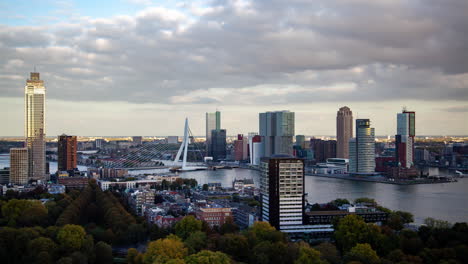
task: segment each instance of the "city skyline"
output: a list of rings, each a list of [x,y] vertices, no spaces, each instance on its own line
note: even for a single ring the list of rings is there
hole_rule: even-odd
[[[195,134],[203,135],[203,113],[220,109],[225,119],[223,126],[232,135],[254,131],[257,112],[287,109],[296,113],[298,135],[334,135],[333,118],[337,108],[346,105],[353,109],[356,118],[372,119],[378,135],[394,135],[394,114],[406,105],[418,113],[418,135],[468,135],[468,126],[464,120],[468,111],[467,65],[462,58],[468,42],[459,30],[468,27],[464,14],[468,3],[454,0],[443,5],[399,2],[380,2],[361,0],[348,3],[339,1],[297,2],[290,3],[253,1],[225,1],[181,3],[174,1],[125,1],[92,3],[88,1],[52,3],[44,5],[35,2],[13,1],[4,4],[5,19],[1,19],[0,36],[2,47],[0,88],[2,92],[0,102],[7,110],[0,115],[0,122],[8,124],[0,136],[21,136],[22,126],[18,119],[23,116],[21,87],[25,76],[36,66],[48,88],[48,132],[52,135],[68,134],[83,135],[170,135],[182,130],[184,117],[190,118]],[[162,126],[169,114],[176,122],[170,126]],[[68,116],[79,116],[80,120],[69,120]],[[383,17],[379,13],[392,14]]]

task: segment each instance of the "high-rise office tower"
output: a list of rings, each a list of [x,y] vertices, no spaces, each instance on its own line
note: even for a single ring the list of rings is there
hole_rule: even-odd
[[[261,140],[264,148],[263,152],[265,157],[269,157],[276,154],[282,154],[293,155],[293,139],[295,132],[295,116],[294,112],[286,111],[277,111],[275,112],[268,112],[259,114],[259,124]]]
[[[74,171],[77,167],[77,136],[60,135],[58,139],[58,171]]]
[[[210,152],[212,153],[213,160],[218,161],[226,158],[226,131],[227,130],[223,129],[218,130],[214,129],[211,134],[211,142],[210,146],[211,146]]]
[[[234,160],[239,161],[243,161],[248,159],[248,139],[242,134],[238,134],[238,136],[237,140],[234,141]]]
[[[28,178],[28,148],[10,148],[10,183],[14,184],[23,185],[27,184],[29,179]]]
[[[250,134],[249,132],[249,148],[250,164],[255,165],[259,165],[260,163],[260,158],[265,155],[263,155],[263,151],[264,149],[261,140],[261,136],[258,135],[258,133],[251,132]]]
[[[353,137],[353,119],[352,112],[349,107],[345,106],[341,107],[337,113],[336,124],[337,148],[336,152],[337,158],[349,158],[349,139]]]
[[[45,147],[45,95],[46,91],[43,80],[40,80],[40,74],[35,72],[30,74],[30,79],[28,79],[25,88],[25,126],[26,146],[28,150],[28,178],[35,180],[46,180],[46,170]]]
[[[415,126],[415,112],[409,111],[403,109],[402,113],[397,113],[397,135],[395,136],[396,154],[396,160],[400,165],[402,167],[409,168],[413,166],[414,162],[414,148]]]
[[[349,144],[349,173],[375,173],[375,133],[374,128],[370,127],[370,119],[356,119],[356,137],[350,139]]]
[[[337,142],[334,140],[325,140],[313,138],[311,138],[310,143],[310,148],[313,153],[314,158],[315,162],[325,162],[330,158],[336,158],[336,146]]]
[[[279,155],[268,158],[262,158],[260,163],[261,171],[260,185],[261,201],[261,217],[263,221],[268,221],[271,225],[280,230],[289,226],[293,226],[302,225],[304,221],[304,163],[302,159],[288,157],[285,155]]]
[[[211,140],[212,130],[217,130],[218,132],[221,128],[221,112],[217,111],[213,113],[206,113],[206,140],[207,156],[212,156],[212,153],[210,153],[211,146]]]

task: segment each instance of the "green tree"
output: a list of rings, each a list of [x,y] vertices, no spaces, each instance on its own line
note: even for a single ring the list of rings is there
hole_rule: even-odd
[[[47,218],[47,210],[41,202],[37,201],[22,200],[12,199],[2,206],[2,214],[9,226],[16,227],[18,224],[23,225],[29,225],[27,226],[44,224],[44,222]]]
[[[60,258],[57,262],[57,264],[73,264],[73,261],[71,257],[64,257]]]
[[[74,251],[70,256],[72,259],[73,264],[86,264],[88,263],[88,259],[86,255],[81,252],[77,251]]]
[[[193,255],[188,256],[185,260],[187,264],[230,264],[231,262],[230,257],[225,254],[221,252],[216,252],[205,250],[203,250],[198,253]]]
[[[424,220],[424,224],[426,225],[430,228],[444,229],[448,229],[451,228],[451,224],[449,222],[441,220],[439,220],[432,218],[427,218]]]
[[[220,233],[223,234],[230,233],[234,233],[239,231],[239,227],[238,226],[234,221],[233,217],[228,217],[225,219],[225,223],[222,224],[220,228]]]
[[[400,211],[397,211],[390,213],[389,217],[387,221],[387,225],[391,227],[391,228],[395,230],[399,230],[403,229],[404,225],[404,224],[408,224],[414,222],[414,218],[412,214],[407,212]]]
[[[100,264],[111,264],[113,263],[112,248],[107,243],[100,241],[95,246],[95,250],[96,262]]]
[[[255,244],[262,241],[267,241],[274,242],[285,241],[285,237],[284,234],[277,230],[267,222],[261,221],[257,222],[255,222],[253,226],[247,231],[247,236],[249,240],[249,243],[251,243]]]
[[[349,200],[341,198],[337,198],[339,199],[336,199],[330,202],[334,205],[338,207],[339,206],[346,204],[350,204]]]
[[[165,263],[172,259],[183,259],[187,255],[188,251],[179,237],[170,234],[167,238],[157,240],[149,243],[147,250],[143,257],[144,263],[149,264],[161,263]]]
[[[35,258],[35,259],[34,263],[39,264],[48,264],[53,262],[52,259],[51,255],[46,251],[41,251]]]
[[[341,263],[341,258],[339,253],[335,245],[334,245],[330,243],[326,242],[318,245],[316,248],[321,254],[321,259],[328,261],[328,263],[333,264],[337,264]]]
[[[142,264],[142,255],[137,249],[133,248],[129,248],[127,252],[126,260],[128,264]]]
[[[78,250],[82,247],[85,237],[86,234],[84,230],[81,226],[75,225],[64,225],[66,226],[62,227],[57,236],[57,240],[61,246],[63,248],[68,251],[71,251]]]
[[[373,204],[371,205],[377,206],[377,202],[374,199],[365,197],[360,197],[362,198],[358,198],[354,200],[355,205],[356,204],[365,203]]]
[[[248,241],[246,237],[242,235],[238,234],[227,234],[220,237],[219,241],[219,245],[218,249],[230,255],[238,261],[247,262],[249,255],[250,250]]]
[[[186,239],[191,233],[202,230],[202,221],[195,219],[195,217],[191,215],[184,217],[183,219],[176,223],[175,228],[175,234],[181,238]]]
[[[378,264],[380,263],[380,259],[376,252],[375,252],[369,244],[365,243],[366,244],[358,244],[351,249],[344,257],[346,262],[355,261],[357,261],[363,264]]]
[[[30,241],[28,246],[28,248],[29,246],[28,253],[33,259],[39,256],[41,252],[48,252],[47,256],[49,259],[54,256],[57,249],[57,246],[55,242],[49,238],[41,237],[36,238]],[[44,254],[41,258],[46,259]]]
[[[294,263],[295,264],[326,264],[326,261],[321,260],[321,256],[320,252],[312,248],[307,244],[303,243],[301,243],[299,250],[299,256],[297,259]]]
[[[187,239],[184,242],[188,249],[190,254],[193,254],[200,251],[201,250],[206,247],[207,243],[207,234],[201,231],[196,231],[192,233],[191,233]]]
[[[369,243],[375,241],[379,236],[378,227],[372,224],[366,224],[362,218],[356,215],[348,215],[339,221],[336,229],[334,235],[338,246],[345,252],[349,251],[353,247],[358,243]]]

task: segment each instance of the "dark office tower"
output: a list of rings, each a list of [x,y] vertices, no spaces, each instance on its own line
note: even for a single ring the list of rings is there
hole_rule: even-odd
[[[264,157],[269,157],[273,155],[280,154],[293,155],[293,139],[295,132],[294,128],[295,124],[295,116],[294,112],[284,111],[277,111],[274,112],[259,113],[259,129],[264,151],[263,152]]]
[[[314,155],[314,160],[317,162],[325,162],[330,158],[336,158],[336,152],[337,142],[334,140],[325,140],[313,138],[311,138],[310,143],[310,148],[312,151]]]
[[[409,111],[403,109],[402,113],[397,114],[397,135],[395,136],[396,154],[396,160],[400,165],[402,167],[409,168],[413,166],[414,162],[414,148],[415,126],[415,112]]]
[[[276,155],[269,158],[262,158],[260,165],[261,170],[260,183],[261,205],[261,220],[266,221],[279,230],[294,226],[303,225],[304,215],[304,163],[302,159],[289,157],[286,155]]]
[[[211,145],[210,143],[211,148],[210,149],[212,154],[213,160],[218,161],[226,158],[226,131],[227,130],[223,129],[218,130],[214,129],[211,133]]]
[[[64,134],[58,137],[58,171],[74,171],[77,167],[77,136],[69,136]]]
[[[337,143],[336,156],[338,158],[349,158],[349,139],[353,137],[353,120],[352,111],[346,105],[345,107],[341,107],[337,113],[337,117],[336,119],[337,123],[336,128]]]
[[[221,127],[221,112],[217,111],[213,113],[206,113],[206,138],[207,156],[212,156],[211,149],[210,151],[211,141],[211,131],[214,130],[220,131]]]

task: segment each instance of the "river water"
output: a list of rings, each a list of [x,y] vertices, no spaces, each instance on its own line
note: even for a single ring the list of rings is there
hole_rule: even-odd
[[[324,203],[339,198],[345,198],[351,200],[361,197],[367,197],[375,199],[378,203],[385,207],[395,210],[399,210],[411,212],[415,217],[415,223],[423,223],[424,219],[428,217],[444,220],[454,223],[463,221],[468,223],[468,178],[462,178],[457,181],[459,182],[435,184],[405,185],[398,185],[368,182],[363,182],[312,176],[306,176],[305,181],[305,189],[308,194],[308,201],[311,203]],[[180,173],[179,175],[184,178],[194,178],[200,184],[219,182],[225,187],[232,186],[233,179],[253,179],[257,187],[259,183],[259,171],[244,169],[224,169],[213,171],[197,171]],[[8,157],[4,155],[0,154],[0,167],[8,166]],[[56,164],[52,162],[50,166],[52,172]],[[438,172],[431,171],[431,174],[438,174]]]

